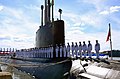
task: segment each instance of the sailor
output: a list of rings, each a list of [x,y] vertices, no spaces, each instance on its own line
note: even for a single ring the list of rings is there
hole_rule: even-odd
[[[43,48],[41,48],[41,59],[43,56]]]
[[[44,47],[44,58],[46,58],[46,47]]]
[[[44,58],[46,58],[46,46],[44,49]]]
[[[79,51],[78,56],[79,54],[81,58],[82,56],[82,45],[80,41],[79,43]]]
[[[32,57],[34,57],[34,47],[32,50]]]
[[[49,45],[49,58],[51,58],[51,45]]]
[[[50,44],[47,49],[47,57],[50,58]]]
[[[65,43],[63,46],[63,51],[64,57],[67,57],[67,51]]]
[[[25,48],[23,51],[23,57],[25,57]],[[13,49],[13,51],[14,51],[14,50]]]
[[[18,51],[16,51],[16,58],[18,55]]]
[[[60,57],[62,57],[63,49],[62,44],[60,44]]]
[[[53,49],[54,49],[52,45],[51,46],[50,48],[51,52],[51,58],[53,58]]]
[[[38,56],[37,56],[39,59],[39,48],[37,48],[37,52]]]
[[[75,46],[75,54],[77,58],[78,56],[78,46],[76,41]]]
[[[33,48],[32,54],[33,52],[33,59],[35,56],[35,49]]]
[[[29,49],[27,49],[26,53],[26,57],[28,57],[28,53]]]
[[[87,53],[86,55],[87,51],[87,44],[86,46],[85,41],[83,41],[83,45],[82,48],[85,59],[86,57]]]
[[[88,41],[88,52],[90,59],[92,55],[91,50],[92,52],[92,43],[91,45],[90,41]]]
[[[31,57],[33,57],[33,47],[31,50]]]
[[[48,57],[46,56],[47,50],[45,46],[44,51],[44,58]]]
[[[99,58],[100,44],[98,42],[98,40],[96,40],[95,49],[97,58]]]
[[[36,49],[37,57],[38,58],[39,57],[38,48]]]
[[[56,45],[55,49],[56,55],[57,59],[58,57],[59,48],[57,44]]]
[[[46,58],[48,58],[48,47],[46,47]]]
[[[48,47],[46,47],[46,58],[48,58]]]
[[[37,58],[37,48],[35,48],[35,58]]]
[[[41,50],[39,47],[38,52],[39,57],[38,55],[39,59],[40,58],[40,54]]]
[[[41,58],[42,48],[39,49],[40,58]]]
[[[72,55],[74,58],[74,53],[75,47],[73,41],[71,47]]]
[[[31,48],[30,48],[28,57],[31,57]]]
[[[66,47],[67,51],[67,57],[70,57],[70,46],[68,42],[67,44],[67,49]]]
[[[34,48],[34,59],[36,56],[36,48]]]

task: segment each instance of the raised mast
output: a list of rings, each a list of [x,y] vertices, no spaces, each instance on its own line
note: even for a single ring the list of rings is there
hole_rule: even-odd
[[[45,0],[45,13],[44,11],[45,15],[44,13],[45,17],[44,20],[45,22],[45,26],[47,22],[47,10],[48,12],[47,7],[47,0]]]
[[[50,14],[51,13],[50,6],[51,8],[50,0],[45,0],[45,24],[49,23],[50,21],[50,17],[51,19]]]
[[[52,23],[54,20],[54,0],[52,0]]]
[[[41,6],[41,26],[43,26],[43,10],[44,6],[42,4]]]

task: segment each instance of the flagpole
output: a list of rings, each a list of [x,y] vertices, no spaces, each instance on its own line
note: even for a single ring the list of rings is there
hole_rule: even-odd
[[[109,26],[110,34],[110,42],[111,54],[111,61],[113,59],[112,52],[112,45],[111,34],[111,29],[110,24],[109,22]]]

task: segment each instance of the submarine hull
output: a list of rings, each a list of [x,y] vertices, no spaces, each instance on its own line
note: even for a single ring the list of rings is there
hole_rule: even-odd
[[[71,61],[68,59],[42,59],[37,61],[40,61],[36,64],[39,64],[39,66],[35,66],[31,67],[32,66],[28,67],[30,66],[25,67],[27,66],[15,67],[18,69],[22,71],[26,71],[24,72],[29,73],[34,76],[35,76],[36,79],[62,79],[66,76],[64,76],[65,73],[70,71],[72,65],[72,61]],[[33,62],[35,62],[34,60]]]

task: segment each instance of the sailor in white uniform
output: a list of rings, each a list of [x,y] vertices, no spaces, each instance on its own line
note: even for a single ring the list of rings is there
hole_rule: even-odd
[[[39,56],[41,59],[41,48],[39,48]]]
[[[47,56],[46,53],[47,55],[47,48],[45,46],[44,51],[44,58],[48,57]]]
[[[46,48],[44,48],[44,53],[43,54],[45,59],[46,55]]]
[[[79,51],[78,56],[79,54],[81,58],[82,56],[82,45],[80,41],[79,43]]]
[[[92,55],[91,50],[92,52],[92,43],[91,45],[90,41],[88,41],[88,52],[90,59]]]
[[[48,58],[48,47],[46,47],[46,58]]]
[[[43,48],[41,48],[41,58],[43,58]]]
[[[51,52],[51,58],[53,58],[53,49],[54,49],[52,45],[51,46],[50,48]]]
[[[97,58],[99,58],[100,44],[98,42],[98,40],[96,40],[95,49]]]
[[[62,45],[60,43],[60,57],[62,57],[63,49]]]
[[[63,46],[63,51],[64,57],[67,57],[67,51],[65,43]]]
[[[71,47],[72,56],[74,57],[74,53],[75,47],[73,41]]]
[[[67,51],[67,57],[70,57],[70,46],[68,42],[67,44],[67,49],[66,47]]]
[[[56,45],[55,49],[56,55],[57,58],[58,56],[59,48],[57,44]]]
[[[35,48],[35,57],[36,59],[38,55],[37,51],[37,48]]]
[[[34,57],[33,55],[34,59],[35,57],[35,53],[36,55],[35,51],[35,47],[33,50]]]
[[[41,56],[41,48],[39,48],[39,59]]]
[[[78,56],[78,46],[76,41],[75,46],[75,54],[77,58]]]
[[[86,46],[85,41],[83,41],[83,45],[82,48],[85,59],[86,58],[87,52],[87,44]]]
[[[46,58],[48,58],[48,47],[46,47]]]
[[[50,58],[50,44],[48,47],[48,58]]]

